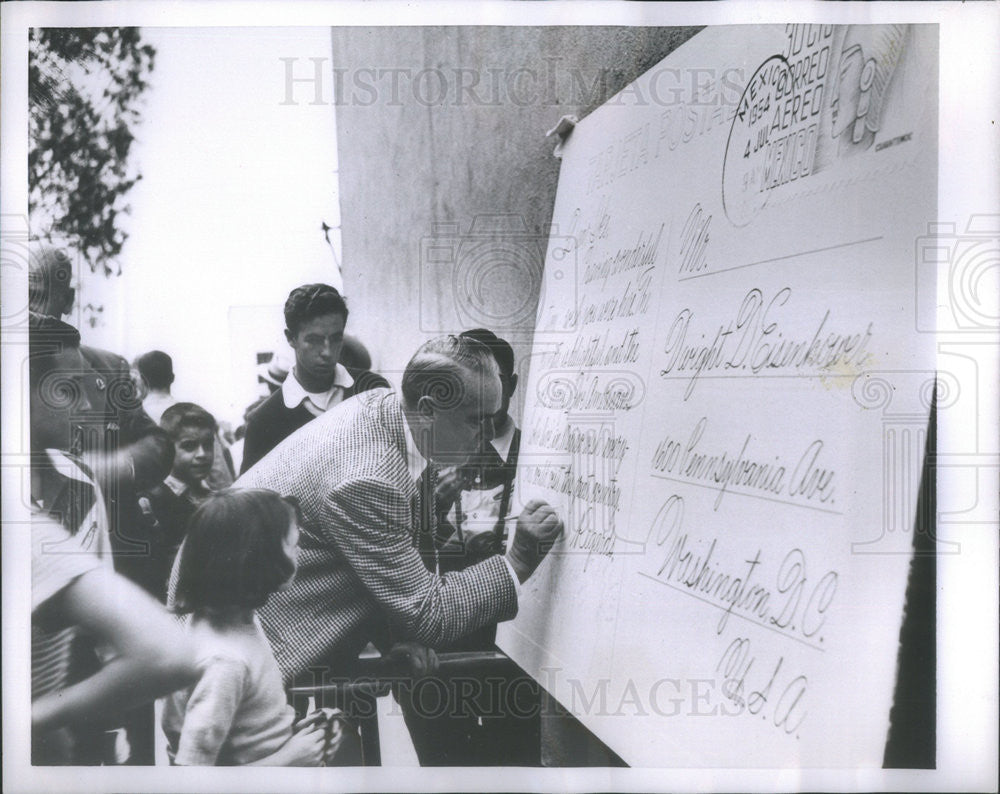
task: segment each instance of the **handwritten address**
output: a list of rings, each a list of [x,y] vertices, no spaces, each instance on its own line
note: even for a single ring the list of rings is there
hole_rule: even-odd
[[[671,475],[693,483],[706,485],[719,491],[713,506],[717,510],[726,492],[733,487],[743,494],[770,497],[784,497],[807,504],[833,505],[836,488],[836,473],[824,460],[825,443],[820,439],[811,440],[794,460],[787,461],[777,455],[768,457],[751,448],[753,436],[748,433],[738,449],[708,448],[703,440],[708,423],[708,417],[701,417],[686,438],[677,438],[671,435],[664,436],[654,449],[650,462],[651,472]]]
[[[731,616],[736,615],[776,632],[802,640],[815,647],[820,647],[824,640],[822,630],[836,594],[839,578],[837,570],[826,570],[815,580],[811,575],[805,552],[799,546],[788,549],[782,554],[772,579],[765,575],[768,561],[761,547],[752,556],[735,563],[722,558],[720,537],[698,538],[684,528],[684,498],[675,494],[669,497],[658,513],[650,530],[650,539],[665,552],[653,578],[676,589],[714,605],[722,611],[715,628],[720,636],[726,628]]]

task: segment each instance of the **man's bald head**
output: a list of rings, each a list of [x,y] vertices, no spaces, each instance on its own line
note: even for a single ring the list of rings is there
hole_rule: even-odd
[[[422,344],[408,363],[403,375],[402,390],[405,405],[414,409],[421,397],[430,396],[439,402],[450,404],[461,402],[469,395],[463,393],[463,375],[471,374],[480,379],[499,379],[499,367],[489,348],[477,340],[466,337],[450,335],[436,338]]]
[[[73,274],[72,262],[65,252],[51,245],[36,243],[32,243],[29,248],[29,272],[28,277],[29,307],[30,311],[58,318],[69,313],[72,307],[75,295],[75,291],[71,285]]]
[[[421,346],[407,365],[402,380],[403,403],[419,451],[427,459],[439,465],[461,465],[472,454],[481,440],[490,440],[494,435],[492,419],[501,406],[501,389],[499,367],[489,348],[476,340],[457,336],[446,336],[428,341]]]

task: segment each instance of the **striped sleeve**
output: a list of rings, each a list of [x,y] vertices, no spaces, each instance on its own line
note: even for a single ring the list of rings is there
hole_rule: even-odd
[[[41,514],[34,514],[31,521],[32,535],[32,581],[31,604],[33,612],[85,572],[104,566],[101,558],[86,546],[86,535],[72,535],[61,525],[48,516]]]
[[[78,539],[48,516],[37,514],[32,516],[32,577],[31,602],[33,619],[31,629],[31,687],[32,699],[65,687],[70,679],[72,652],[75,630],[66,624],[52,600],[80,576],[103,566],[102,560],[78,544]],[[44,610],[44,621],[39,617]]]

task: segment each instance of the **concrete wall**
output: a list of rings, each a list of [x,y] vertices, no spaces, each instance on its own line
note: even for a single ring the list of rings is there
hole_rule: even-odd
[[[693,35],[698,28],[547,27],[350,27],[331,30],[336,101],[345,290],[352,313],[348,329],[368,344],[377,366],[398,384],[399,375],[418,343],[434,335],[485,325],[510,340],[521,362],[530,348],[535,306],[560,164],[545,133],[565,114],[584,116]]]

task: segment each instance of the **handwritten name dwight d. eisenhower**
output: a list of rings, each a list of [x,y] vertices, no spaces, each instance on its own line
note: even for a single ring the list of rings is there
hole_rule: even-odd
[[[664,378],[690,377],[683,399],[690,398],[699,377],[719,370],[723,376],[745,375],[763,376],[769,373],[818,376],[843,367],[857,369],[864,364],[873,334],[873,323],[869,322],[864,329],[830,329],[831,310],[827,309],[813,324],[811,333],[787,329],[794,290],[787,286],[777,291],[768,301],[760,288],[752,288],[746,293],[732,319],[719,324],[713,336],[710,331],[692,329],[695,312],[688,307],[679,311],[669,328],[663,350],[667,358],[659,374]]]

